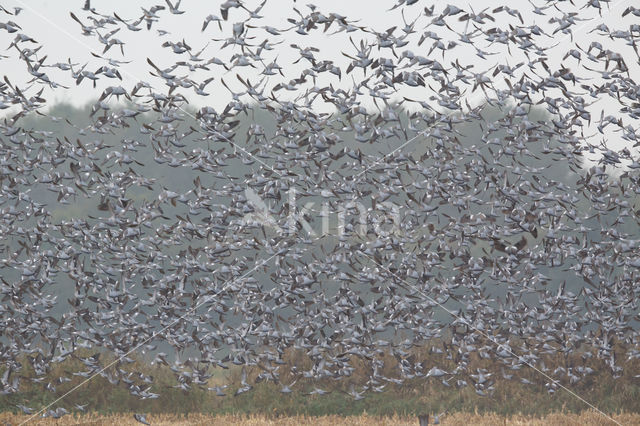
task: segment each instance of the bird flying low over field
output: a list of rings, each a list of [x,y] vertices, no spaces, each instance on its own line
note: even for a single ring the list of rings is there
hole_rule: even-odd
[[[62,54],[29,21],[28,9],[0,7],[0,32],[8,39],[0,63],[18,63],[19,73],[5,67],[0,90],[0,393],[19,397],[26,386],[46,393],[55,404],[42,408],[33,401],[10,399],[24,415],[59,417],[94,406],[93,400],[67,402],[65,392],[97,378],[142,400],[161,398],[162,392],[210,391],[220,398],[241,401],[265,381],[284,399],[298,392],[311,399],[334,393],[358,404],[372,394],[419,383],[473,391],[478,397],[489,398],[506,383],[554,394],[592,381],[595,373],[627,378],[640,357],[640,100],[639,7],[617,8],[605,1],[571,2],[527,1],[514,8],[397,0],[384,7],[384,19],[341,14],[320,3],[232,0],[210,4],[167,0],[119,10],[89,0],[75,4],[57,24],[76,38]],[[136,361],[142,353],[173,380],[165,387]],[[82,93],[92,95],[84,108],[54,104]],[[421,414],[420,425],[447,418]],[[217,382],[216,369],[225,370],[229,383]],[[143,414],[132,415],[138,423],[151,424]]]

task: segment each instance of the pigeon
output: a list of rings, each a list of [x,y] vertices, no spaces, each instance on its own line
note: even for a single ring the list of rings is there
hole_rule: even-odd
[[[88,1],[74,5],[58,24],[102,51],[49,49],[52,39],[17,21],[19,12],[5,9],[0,27],[12,40],[0,59],[19,64],[19,73],[9,66],[0,84],[0,188],[0,295],[0,320],[4,341],[0,393],[15,396],[21,412],[60,418],[69,411],[18,399],[26,384],[55,393],[76,376],[86,383],[100,376],[140,400],[161,398],[155,378],[134,361],[139,353],[172,372],[170,388],[189,393],[198,388],[242,398],[263,382],[273,382],[278,396],[319,398],[338,390],[356,402],[389,389],[422,384],[472,390],[481,398],[490,398],[506,384],[526,388],[542,383],[551,398],[603,373],[615,380],[630,375],[628,363],[640,357],[637,347],[620,343],[637,341],[640,211],[636,197],[640,192],[638,48],[638,8],[629,5],[612,20],[601,13],[601,1],[555,4],[529,1],[518,7],[476,8],[444,3],[420,8],[415,0],[399,0],[385,13],[385,26],[309,4],[277,7],[269,2],[222,1],[217,9],[200,15],[178,0],[165,0],[161,5],[105,12]],[[81,89],[91,101],[77,110],[54,102]],[[142,40],[145,27],[158,37],[144,39],[145,55],[132,56],[128,45]],[[228,370],[228,383],[211,385],[212,367]],[[58,366],[70,359],[79,366],[59,374]],[[26,358],[30,373],[19,372]],[[431,415],[437,424],[446,414]]]
[[[134,419],[138,422],[146,425],[150,425],[146,418],[146,415],[142,414],[134,413],[136,414],[133,414]]]

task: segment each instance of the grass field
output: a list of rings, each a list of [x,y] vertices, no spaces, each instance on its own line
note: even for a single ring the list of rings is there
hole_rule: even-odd
[[[418,424],[417,415],[421,413],[440,413],[446,411],[453,413],[442,420],[442,424],[488,425],[503,424],[590,425],[615,423],[598,413],[586,411],[586,403],[562,389],[551,395],[534,370],[522,369],[517,376],[534,383],[525,387],[519,380],[503,380],[499,367],[485,360],[472,358],[468,369],[486,368],[495,373],[495,391],[490,397],[477,395],[472,385],[460,389],[444,386],[437,380],[408,380],[401,386],[390,384],[381,393],[369,392],[364,400],[356,401],[344,393],[352,386],[361,387],[368,377],[367,367],[355,362],[356,369],[351,378],[342,381],[326,380],[308,383],[301,379],[292,394],[281,394],[279,385],[269,382],[256,383],[257,369],[248,368],[248,381],[255,384],[252,391],[238,396],[233,396],[240,380],[240,368],[233,368],[223,371],[212,369],[213,376],[206,386],[227,385],[224,398],[195,385],[189,393],[175,387],[175,374],[167,367],[150,364],[141,358],[120,368],[144,373],[155,378],[151,390],[159,394],[159,398],[145,400],[132,396],[124,384],[112,385],[100,375],[54,405],[55,400],[80,383],[81,378],[68,373],[83,370],[79,355],[52,368],[46,380],[38,382],[28,380],[33,374],[30,360],[22,360],[22,376],[26,378],[20,392],[0,397],[0,426],[20,424],[30,417],[19,415],[18,403],[37,411],[43,407],[51,408],[64,407],[73,412],[59,420],[36,418],[28,424],[87,424],[104,425],[137,424],[131,413],[152,413],[148,417],[152,424],[211,424],[270,425],[324,424],[331,425]],[[615,380],[604,366],[594,360],[585,361],[595,372],[570,387],[572,392],[583,397],[606,413],[628,413],[614,416],[618,423],[640,425],[640,381],[635,376],[640,369],[640,359],[626,361],[623,375]],[[453,366],[424,348],[418,355],[428,365],[438,365],[450,370]],[[289,364],[308,370],[308,360],[287,353],[285,358]],[[580,366],[581,359],[564,360],[545,357],[546,366],[562,365],[567,362]],[[45,384],[63,375],[72,381],[58,384],[54,393],[45,389]],[[315,386],[331,392],[327,396],[305,395]],[[90,414],[77,417],[75,404],[83,405]],[[394,364],[391,358],[384,374],[391,377],[394,373]],[[292,383],[292,377],[282,376],[283,383]],[[103,354],[103,362],[108,363],[109,354]],[[627,353],[627,348],[621,348],[619,354]]]
[[[198,414],[188,415],[175,415],[162,414],[158,415],[147,415],[147,420],[153,425],[238,425],[242,426],[275,425],[291,426],[298,425],[320,425],[331,426],[344,425],[348,426],[399,425],[417,425],[419,420],[415,417],[380,417],[364,415],[360,416],[322,416],[318,417],[304,416],[298,416],[271,418],[263,416],[236,416],[232,415],[212,416]],[[442,425],[556,425],[562,426],[575,425],[610,425],[615,423],[596,412],[590,411],[577,414],[566,414],[560,413],[539,417],[517,415],[513,416],[502,416],[495,414],[480,414],[458,413],[448,415],[441,420]],[[32,420],[28,424],[39,425],[142,425],[134,419],[132,414],[102,415],[95,414],[87,414],[82,416],[68,415],[58,420],[49,418]],[[618,414],[612,416],[618,424],[629,425],[640,425],[640,414]],[[27,420],[29,416],[6,413],[0,413],[0,424],[19,424]]]

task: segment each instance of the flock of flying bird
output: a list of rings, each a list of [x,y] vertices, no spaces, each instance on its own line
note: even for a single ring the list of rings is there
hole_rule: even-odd
[[[70,14],[76,37],[94,39],[100,47],[88,63],[50,60],[41,42],[23,32],[19,19],[29,12],[1,8],[0,30],[10,43],[7,53],[23,61],[28,81],[5,75],[0,87],[0,107],[5,113],[0,126],[0,393],[16,393],[26,381],[50,391],[74,378],[102,377],[142,399],[158,398],[153,378],[132,369],[133,356],[142,353],[173,369],[178,389],[205,388],[221,396],[243,394],[260,381],[275,381],[282,393],[326,394],[326,383],[349,382],[348,394],[356,400],[416,380],[431,380],[491,397],[498,377],[557,392],[605,368],[615,379],[624,374],[625,363],[639,359],[640,233],[640,172],[639,139],[640,89],[631,71],[638,66],[639,8],[610,9],[610,1],[531,1],[527,11],[503,7],[476,11],[469,5],[427,6],[415,0],[401,0],[384,12],[403,20],[387,29],[376,29],[337,13],[324,13],[321,6],[293,4],[282,26],[263,25],[270,8],[282,5],[227,0],[194,27],[210,41],[199,48],[187,39],[191,21],[179,32],[162,26],[165,14],[184,15],[182,2],[165,1],[134,17],[102,13],[87,3]],[[77,85],[97,92],[85,125],[48,114],[46,96]],[[156,31],[165,56],[144,61],[151,79],[143,81],[129,72],[126,39],[140,31]],[[341,228],[310,234],[327,216],[288,203],[293,190],[300,205],[323,202],[332,210],[347,205]],[[209,385],[213,368],[242,368],[241,381],[228,388]],[[62,377],[49,377],[51,366],[69,359],[80,359],[84,368]],[[55,409],[19,406],[26,413],[60,417],[83,406],[63,408],[63,399]],[[303,41],[310,35],[342,41],[339,54]],[[206,105],[190,114],[190,99],[230,98],[224,109]],[[358,205],[368,218],[387,217],[395,229],[363,225]],[[369,376],[363,384],[351,381],[357,359],[367,365]],[[291,349],[310,359],[309,369],[286,361]],[[610,28],[601,21],[608,13],[622,15],[623,29]],[[188,189],[174,181],[173,173],[190,175]],[[575,178],[562,181],[548,171],[554,167]],[[52,212],[76,207],[87,213],[57,215]],[[533,381],[518,373],[532,367],[538,371]],[[102,350],[119,357],[114,364],[101,359]],[[31,119],[48,120],[52,127],[37,128]],[[486,368],[470,368],[474,359],[486,360]],[[428,361],[414,348],[428,347]],[[95,351],[93,356],[79,356],[79,349]],[[61,298],[63,283],[73,294]],[[134,139],[124,133],[140,128]],[[265,203],[251,202],[254,193]]]

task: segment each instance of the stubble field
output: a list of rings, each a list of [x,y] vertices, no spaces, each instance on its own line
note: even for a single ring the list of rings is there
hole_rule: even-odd
[[[323,416],[319,417],[303,416],[278,417],[256,416],[239,416],[229,415],[215,416],[194,414],[185,416],[165,414],[146,416],[146,420],[152,425],[237,425],[241,426],[280,425],[284,426],[305,425],[333,426],[338,425],[353,426],[396,425],[400,426],[409,425],[417,425],[419,420],[415,417],[401,417],[397,416],[381,417],[364,415],[358,416]],[[454,413],[442,418],[440,423],[444,425],[544,425],[609,425],[613,424],[634,425],[640,425],[640,414],[617,414],[612,416],[615,422],[596,412],[590,411],[578,414],[564,413],[551,414],[543,417],[526,416],[522,415],[504,416],[493,414]],[[28,424],[39,425],[142,425],[134,419],[133,414],[117,414],[111,415],[88,414],[84,415],[69,415],[59,419],[47,418],[30,420]],[[1,413],[0,418],[0,424],[20,424],[28,420],[30,416]]]

